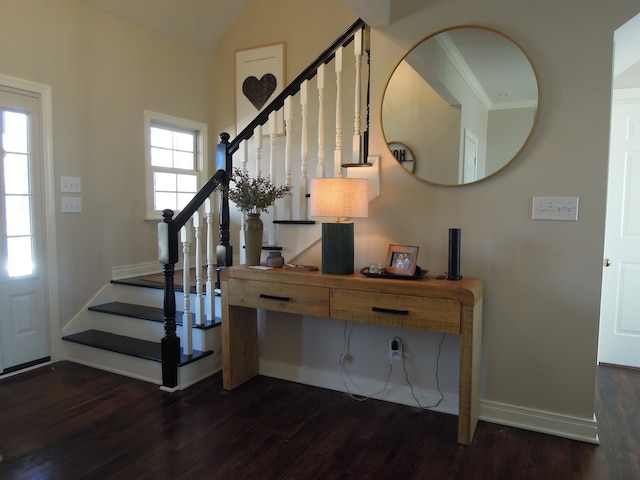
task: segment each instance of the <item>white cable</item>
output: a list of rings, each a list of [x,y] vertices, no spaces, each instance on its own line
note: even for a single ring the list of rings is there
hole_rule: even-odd
[[[417,403],[420,409],[430,409],[438,407],[444,399],[444,395],[440,388],[439,381],[439,361],[441,353],[441,348],[443,343],[446,336],[446,332],[444,332],[439,344],[438,349],[438,354],[436,360],[436,388],[440,395],[440,399],[435,403],[433,405],[423,406],[421,404],[414,392],[413,386],[410,381],[409,378],[405,363],[405,351],[401,337],[395,337],[394,340],[398,341],[402,346],[402,365],[405,375],[406,382],[410,386],[411,394]]]
[[[345,376],[348,376],[343,365],[347,355],[347,345],[348,341],[347,330],[347,321],[344,322],[343,343],[343,350],[339,362],[339,371],[342,382],[350,398],[357,401],[365,401],[374,397],[384,392],[387,388],[392,371],[392,363],[390,360],[388,374],[384,385],[382,389],[372,394],[364,396],[360,395],[356,395],[352,393],[346,381]]]

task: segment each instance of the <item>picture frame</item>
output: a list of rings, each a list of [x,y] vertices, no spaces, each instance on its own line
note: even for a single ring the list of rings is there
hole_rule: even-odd
[[[240,133],[285,87],[285,43],[277,43],[260,47],[236,50],[235,55],[235,90],[236,112],[236,134]],[[282,108],[276,114],[276,126],[275,130],[277,135],[284,135],[284,120]],[[263,128],[263,136],[271,133],[271,126],[268,121]]]
[[[388,273],[405,276],[413,276],[415,272],[419,247],[417,246],[398,245],[390,244],[388,250],[384,271]]]

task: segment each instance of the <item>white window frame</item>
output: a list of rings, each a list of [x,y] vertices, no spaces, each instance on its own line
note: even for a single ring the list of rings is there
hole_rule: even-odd
[[[169,115],[151,111],[145,110],[144,114],[145,140],[145,161],[146,183],[146,214],[145,219],[156,221],[162,219],[162,212],[154,210],[154,194],[153,179],[154,169],[151,165],[151,149],[150,130],[152,126],[166,127],[179,130],[187,130],[196,133],[196,153],[195,172],[197,176],[198,190],[204,185],[208,178],[208,150],[207,146],[208,128],[206,124]]]

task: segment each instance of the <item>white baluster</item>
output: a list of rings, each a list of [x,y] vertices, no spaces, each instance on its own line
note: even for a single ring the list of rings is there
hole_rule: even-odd
[[[336,78],[336,103],[335,122],[336,126],[334,158],[334,166],[333,171],[334,177],[341,173],[342,157],[342,95],[341,88],[342,84],[343,56],[343,48],[339,47],[335,53],[335,58],[334,62]]]
[[[258,125],[254,133],[255,152],[256,162],[256,176],[261,175],[262,170],[261,166],[262,152],[263,140],[262,129],[262,125]]]
[[[188,355],[192,354],[192,314],[190,310],[190,261],[189,257],[190,253],[190,230],[187,223],[181,230],[181,238],[183,249],[183,287],[184,309],[182,319],[183,326],[181,340],[182,347],[184,354]]]
[[[319,106],[318,117],[318,160],[316,172],[317,178],[323,178],[325,174],[324,169],[324,159],[325,155],[324,142],[325,130],[324,119],[325,115],[324,110],[324,90],[325,64],[323,64],[318,68],[317,75],[317,85]]]
[[[308,117],[308,85],[309,81],[305,80],[301,86],[300,95],[301,113],[302,117],[301,126],[301,180],[299,192],[299,219],[308,220],[308,198],[306,197],[308,190]]]
[[[363,50],[363,41],[362,30],[358,30],[354,36],[354,49],[355,71],[355,92],[354,97],[355,101],[354,110],[354,126],[352,162],[358,164],[360,157],[361,133],[361,70]]]
[[[202,237],[202,231],[200,219],[200,213],[196,212],[192,218],[193,222],[195,242],[194,241],[195,257],[196,291],[195,320],[197,325],[205,325],[205,316],[204,289],[202,275],[203,267],[201,247]]]
[[[291,97],[287,96],[284,101],[285,144],[285,186],[291,186],[291,139],[291,126],[292,120],[291,101]],[[284,207],[286,216],[289,221],[293,219],[292,195],[288,195],[284,197]]]
[[[205,315],[213,322],[215,322],[215,268],[217,261],[214,257],[214,206],[211,198],[205,199],[205,212],[207,227],[206,241],[207,263],[207,274],[205,290],[206,290],[206,296]]]
[[[249,155],[248,150],[248,141],[243,139],[242,144],[242,151],[241,166],[241,170],[244,172],[248,171],[247,170],[248,158]]]

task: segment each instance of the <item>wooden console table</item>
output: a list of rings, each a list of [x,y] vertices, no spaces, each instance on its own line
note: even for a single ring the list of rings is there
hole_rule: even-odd
[[[327,275],[317,272],[278,269],[264,270],[253,269],[242,265],[222,269],[222,307],[223,388],[230,391],[258,374],[257,309],[276,311],[336,319],[459,334],[461,338],[459,394],[458,442],[467,445],[471,443],[478,420],[483,284],[479,279],[465,278],[460,281],[438,280],[431,276],[418,280],[404,280],[371,278],[360,275]]]

